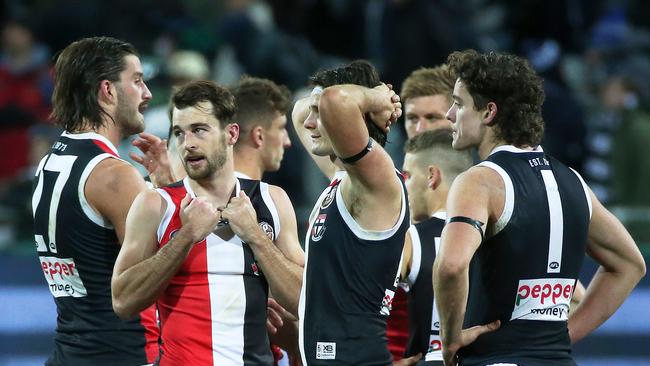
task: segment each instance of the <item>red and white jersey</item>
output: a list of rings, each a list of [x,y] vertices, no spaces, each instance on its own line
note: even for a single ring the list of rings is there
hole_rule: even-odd
[[[186,259],[157,302],[161,320],[162,341],[160,365],[273,365],[273,360],[266,328],[268,285],[263,273],[256,263],[252,250],[226,226],[194,245]],[[239,195],[240,190],[244,190],[250,199],[256,211],[259,224],[273,241],[280,233],[280,223],[277,210],[270,196],[267,183],[239,178],[233,195]],[[167,203],[167,209],[157,231],[159,249],[167,244],[181,226],[179,213],[180,203],[186,193],[195,196],[185,177],[185,180],[157,190]]]

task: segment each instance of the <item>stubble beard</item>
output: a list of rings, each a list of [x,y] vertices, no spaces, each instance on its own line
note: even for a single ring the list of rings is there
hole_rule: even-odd
[[[120,127],[121,134],[125,137],[140,133],[144,131],[144,123],[143,116],[139,112],[137,107],[132,110],[123,102],[124,98],[124,94],[118,90],[118,97],[120,101],[117,106],[115,114],[115,124]]]
[[[201,169],[194,169],[190,167],[187,161],[184,161],[183,164],[186,172],[189,177],[194,180],[202,180],[211,177],[222,169],[225,164],[227,160],[227,153],[225,148],[221,148],[210,158],[206,157],[206,166]]]

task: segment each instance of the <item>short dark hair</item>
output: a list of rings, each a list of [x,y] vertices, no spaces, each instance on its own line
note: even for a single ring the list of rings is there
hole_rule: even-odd
[[[469,150],[455,150],[452,146],[453,139],[452,130],[448,128],[440,128],[442,129],[429,130],[414,136],[405,143],[405,152],[418,155],[417,159],[419,168],[423,168],[427,165],[438,165],[443,172],[443,176],[450,185],[455,177],[472,166],[473,162],[471,154]]]
[[[134,46],[129,43],[110,37],[94,37],[79,40],[68,45],[57,57],[54,70],[55,78],[52,100],[53,110],[50,117],[59,125],[69,131],[75,131],[87,127],[95,129],[103,126],[101,115],[108,113],[100,107],[97,98],[98,90],[102,80],[119,81],[120,73],[126,69],[125,56],[138,54]]]
[[[234,96],[228,89],[212,81],[192,81],[182,86],[174,92],[171,98],[170,119],[173,123],[171,112],[173,108],[182,109],[195,106],[201,102],[210,102],[212,105],[212,113],[220,123],[221,128],[232,122],[236,110]]]
[[[252,127],[257,124],[261,125],[266,128],[270,127],[270,123],[277,113],[282,115],[287,114],[289,107],[291,94],[288,88],[283,85],[278,85],[271,80],[247,76],[243,76],[237,84],[230,89],[235,98],[236,112],[234,119],[240,126],[240,133],[248,130]]]
[[[376,69],[370,62],[363,60],[356,60],[347,65],[332,69],[324,70],[320,70],[310,78],[311,84],[325,88],[330,86],[344,84],[354,84],[370,88],[374,88],[382,83]],[[370,116],[364,116],[370,137],[377,141],[381,146],[385,145],[387,138],[387,134],[370,121]]]
[[[473,49],[460,52],[455,52],[448,56],[448,64],[455,75],[464,83],[474,102],[476,110],[480,110],[486,107],[488,102],[494,102],[498,109],[494,122],[496,137],[510,144],[534,146],[539,145],[543,137],[544,125],[541,110],[544,99],[544,93],[542,80],[535,72],[526,60],[515,55],[492,52],[480,54]]]
[[[438,129],[425,131],[410,138],[405,144],[404,149],[406,153],[416,153],[438,146],[447,147],[452,148],[453,136],[453,131],[449,128],[440,128]]]

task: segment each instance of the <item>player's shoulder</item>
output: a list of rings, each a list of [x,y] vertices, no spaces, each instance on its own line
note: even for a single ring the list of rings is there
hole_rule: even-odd
[[[123,194],[129,192],[139,192],[147,188],[144,179],[134,166],[123,160],[116,158],[107,158],[100,161],[90,174],[86,189],[101,191],[108,195]]]
[[[278,186],[274,185],[268,184],[268,191],[270,196],[278,208],[281,214],[283,210],[291,208],[292,210],[293,206],[292,203],[288,195],[284,189]]]
[[[502,186],[503,182],[499,173],[493,167],[482,165],[476,165],[458,175],[453,181],[453,185],[462,186],[496,187]]]

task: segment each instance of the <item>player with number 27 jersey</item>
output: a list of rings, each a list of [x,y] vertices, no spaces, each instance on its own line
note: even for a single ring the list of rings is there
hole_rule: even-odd
[[[154,308],[148,309],[139,316],[129,320],[120,320],[112,309],[110,283],[114,264],[120,247],[116,234],[111,223],[105,220],[87,201],[84,193],[85,183],[93,169],[104,159],[119,158],[117,150],[109,140],[97,133],[85,133],[75,134],[64,132],[39,164],[36,174],[32,205],[34,217],[35,241],[41,268],[56,304],[58,313],[54,353],[45,365],[74,364],[114,365],[119,359],[120,365],[141,365],[154,362],[158,352],[158,338]]]

